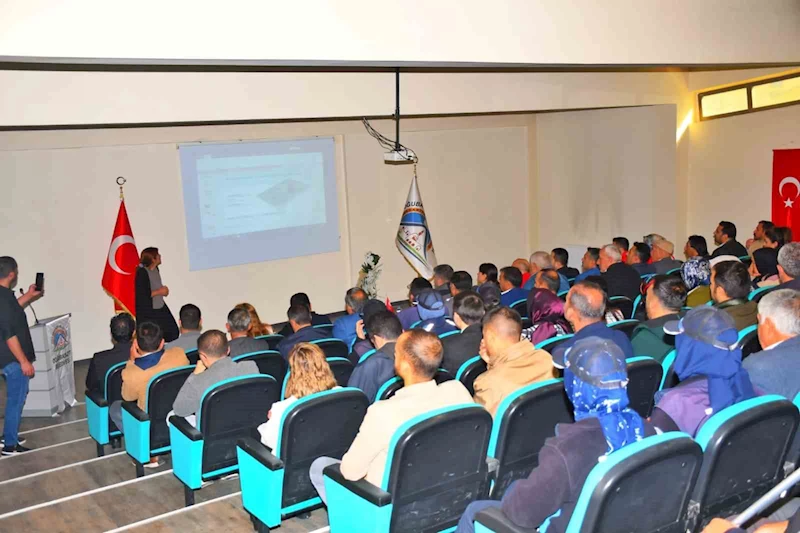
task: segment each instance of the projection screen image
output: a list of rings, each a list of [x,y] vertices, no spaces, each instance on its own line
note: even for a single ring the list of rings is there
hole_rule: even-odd
[[[196,144],[179,146],[190,270],[199,270],[330,252],[339,251],[339,236],[333,137],[285,141],[246,142],[233,144]]]

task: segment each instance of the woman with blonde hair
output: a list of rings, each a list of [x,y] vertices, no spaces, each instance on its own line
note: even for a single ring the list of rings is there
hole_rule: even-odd
[[[274,403],[268,415],[268,421],[258,427],[262,443],[273,450],[277,444],[277,438],[283,414],[293,403],[306,396],[333,389],[338,387],[332,371],[326,360],[324,352],[316,345],[309,343],[299,343],[292,348],[289,354],[289,376],[287,381],[284,400]]]
[[[254,306],[246,302],[244,302],[236,305],[235,307],[247,310],[250,316],[250,326],[248,332],[248,337],[254,338],[264,335],[269,335],[273,334],[273,328],[268,324],[262,323]]]

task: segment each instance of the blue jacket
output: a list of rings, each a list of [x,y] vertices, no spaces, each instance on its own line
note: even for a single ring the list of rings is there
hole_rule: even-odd
[[[568,279],[560,273],[558,273],[560,285],[559,286],[558,292],[568,291],[570,287]],[[536,275],[531,275],[525,285],[521,288],[529,292],[534,288]],[[579,277],[574,280],[577,281],[582,278]],[[599,270],[597,272],[599,275]]]
[[[581,281],[585,279],[590,276],[600,275],[601,273],[599,269],[600,268],[595,267],[595,268],[590,269],[583,272],[575,278],[575,282]]]
[[[402,310],[397,313],[398,319],[400,320],[403,330],[407,330],[411,328],[414,324],[420,321],[419,311],[416,305],[412,305],[411,307]]]
[[[374,403],[379,389],[384,383],[395,376],[394,359],[396,342],[391,342],[384,345],[382,349],[375,352],[363,362],[357,365],[349,379],[348,383],[348,387],[353,387],[361,389],[365,393],[368,398],[370,403]]]
[[[359,314],[355,313],[354,314],[346,315],[341,317],[334,322],[332,330],[332,335],[337,338],[345,342],[349,349],[356,338],[356,324],[361,318]]]
[[[622,350],[626,359],[630,358],[634,356],[632,345],[627,335],[621,331],[607,327],[605,321],[601,321],[585,327],[576,333],[569,339],[558,346],[558,350],[565,350],[573,345],[578,341],[590,337],[597,337],[609,340],[619,346]]]
[[[297,343],[308,342],[329,338],[327,333],[311,326],[306,326],[284,339],[278,344],[277,348],[281,355],[288,361],[289,352]]]
[[[520,300],[527,300],[527,298],[529,291],[523,288],[516,287],[511,289],[507,292],[505,294],[501,294],[500,304],[503,306],[510,307],[514,303]]]
[[[791,401],[800,391],[800,343],[800,335],[784,341],[773,348],[755,353],[744,359],[742,366],[749,373],[752,384],[766,394],[776,394],[786,397]]]
[[[423,330],[436,334],[437,336],[448,332],[457,331],[457,328],[453,322],[446,317],[444,316],[422,321],[415,329],[425,329]]]

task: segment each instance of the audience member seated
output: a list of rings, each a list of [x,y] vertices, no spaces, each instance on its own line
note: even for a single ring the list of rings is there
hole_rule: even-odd
[[[446,317],[446,312],[442,296],[438,291],[429,289],[420,293],[418,300],[418,310],[421,322],[415,327],[439,335],[457,330],[455,323]]]
[[[676,357],[673,368],[680,381],[679,386],[656,393],[656,405],[650,419],[655,426],[663,431],[683,431],[694,437],[699,429],[708,418],[725,408],[756,396],[747,371],[742,368],[742,352],[736,345],[738,336],[734,321],[730,315],[714,307],[704,306],[690,310],[680,321],[671,321],[664,325],[664,332],[675,336]]]
[[[445,296],[450,294],[450,288],[449,286],[454,270],[451,265],[445,264],[434,267],[433,272],[433,287],[441,294]]]
[[[323,339],[330,337],[327,333],[319,329],[311,327],[311,315],[306,305],[298,304],[290,307],[287,311],[287,317],[290,325],[293,331],[292,335],[285,338],[278,344],[277,348],[281,355],[287,360],[290,352],[294,346],[300,343],[305,343]]]
[[[601,276],[591,276],[585,279],[596,284],[597,284],[605,294],[606,300],[606,310],[604,318],[606,324],[608,325],[627,319],[622,310],[608,301],[609,298],[607,281]]]
[[[660,362],[674,349],[674,338],[665,333],[663,327],[667,322],[679,319],[678,314],[686,303],[687,290],[681,279],[674,276],[656,275],[648,286],[645,303],[648,320],[640,324],[634,329],[631,338],[634,354],[650,356]]]
[[[472,402],[469,392],[458,380],[451,380],[437,385],[433,378],[442,362],[442,344],[434,334],[418,329],[405,331],[399,338],[395,350],[395,372],[404,381],[404,386],[391,398],[371,404],[356,437],[349,450],[345,453],[341,462],[341,473],[345,479],[355,481],[363,479],[376,486],[380,486],[383,479],[389,446],[396,430],[417,416],[433,410]],[[322,500],[326,502],[322,472],[324,468],[340,461],[327,457],[321,457],[313,462],[310,469],[310,477]]]
[[[337,383],[323,352],[318,346],[308,343],[299,343],[293,347],[289,354],[289,376],[287,381],[284,400],[273,403],[268,415],[268,420],[258,427],[262,443],[272,450],[276,447],[282,421],[282,416],[291,405],[305,396],[338,388]]]
[[[586,277],[594,275],[600,275],[601,273],[598,265],[600,248],[588,247],[582,258],[582,265],[581,263],[582,272],[576,277],[575,281],[583,281]]]
[[[314,312],[308,294],[300,292],[302,293],[297,293],[291,296],[290,301],[290,306],[295,305],[305,305],[310,311],[312,322],[312,326],[323,325],[330,325],[331,323],[330,319],[325,315],[320,315]],[[277,333],[285,337],[290,336],[293,332],[290,325],[287,322],[282,329]]]
[[[120,313],[112,318],[109,324],[113,348],[95,353],[90,362],[86,378],[86,390],[103,395],[105,387],[105,378],[109,369],[116,364],[130,360],[132,338],[136,329],[136,325],[132,316],[127,313]]]
[[[651,265],[657,274],[665,274],[670,271],[681,267],[683,263],[673,257],[674,251],[674,244],[670,241],[664,239],[655,241],[651,254],[653,261]]]
[[[356,338],[356,324],[361,318],[359,314],[368,297],[365,291],[357,286],[347,291],[345,297],[345,307],[346,315],[339,318],[335,321],[332,330],[333,337],[344,341],[348,347],[353,343]]]
[[[270,324],[266,324],[261,321],[255,307],[249,303],[245,302],[236,305],[235,307],[241,308],[246,310],[250,317],[250,325],[247,333],[249,337],[253,338],[265,335],[270,335],[274,333],[272,326]]]
[[[572,329],[564,316],[564,302],[550,290],[534,288],[528,296],[527,303],[528,315],[533,325],[523,331],[523,335],[535,345],[550,338],[571,333]]]
[[[474,383],[474,400],[482,405],[494,416],[498,406],[506,396],[522,387],[555,377],[551,355],[544,350],[536,349],[528,339],[521,339],[522,325],[519,313],[506,307],[500,307],[487,313],[483,321],[483,338],[480,349],[480,355],[487,364],[487,371],[477,377]]]
[[[740,257],[748,255],[747,250],[743,245],[736,240],[737,231],[735,226],[732,222],[726,221],[721,221],[714,232],[714,238],[715,244],[719,246],[711,253],[711,258],[715,258],[722,255],[730,255],[736,257]]]
[[[479,270],[477,276],[477,282],[478,286],[482,285],[487,282],[497,283],[498,269],[494,264],[490,263],[483,263],[479,266]]]
[[[650,264],[651,254],[650,248],[646,243],[640,242],[634,242],[627,255],[627,264],[634,268],[640,276],[646,275],[655,274],[655,268]]]
[[[778,268],[779,278],[781,282],[780,288],[783,289],[787,288],[796,290],[800,290],[800,242],[789,243],[782,247],[778,254]]]
[[[417,277],[408,285],[408,298],[411,306],[398,312],[397,314],[403,328],[405,330],[411,329],[413,325],[420,321],[420,316],[418,310],[418,303],[417,299],[419,294],[426,290],[432,289],[432,284],[426,279],[421,277]]]
[[[375,348],[368,335],[365,326],[370,317],[376,313],[387,310],[386,304],[376,299],[370,299],[363,306],[360,314],[361,318],[356,326],[357,339],[351,350],[353,363],[357,363],[361,356]]]
[[[567,250],[563,248],[554,248],[551,252],[551,256],[554,267],[558,274],[568,279],[574,279],[581,273],[576,269],[568,266],[569,258],[569,254]]]
[[[515,267],[519,269],[522,275],[522,286],[526,283],[531,276],[530,267],[529,261],[523,258],[518,258],[513,261],[511,266]]]
[[[534,284],[534,289],[543,289],[548,291],[555,295],[558,294],[560,287],[560,278],[558,272],[552,269],[543,269],[538,272]]]
[[[519,270],[515,267],[505,267],[500,270],[499,277],[499,286],[501,290],[501,298],[500,303],[504,306],[510,306],[517,301],[526,299],[529,291],[521,288],[522,282],[522,276]]]
[[[531,276],[526,283],[522,285],[522,288],[529,291],[534,287],[536,275],[539,271],[547,269],[555,270],[554,267],[551,255],[544,251],[538,251],[533,253],[530,257]],[[559,275],[560,282],[558,292],[567,291],[569,288],[569,283],[566,277],[560,274]]]
[[[615,237],[612,239],[612,243],[617,246],[622,256],[622,262],[627,264],[627,255],[630,244],[628,239],[620,236],[621,237]]]
[[[181,347],[185,352],[197,349],[197,341],[202,332],[202,320],[200,308],[193,304],[186,304],[180,308],[179,317],[179,329],[180,333],[179,337],[166,345],[167,348],[176,347]]]
[[[148,383],[153,376],[163,371],[190,364],[182,348],[176,347],[165,350],[163,333],[160,326],[151,322],[143,322],[137,325],[136,338],[132,342],[128,361],[121,374],[122,382],[121,396],[124,401],[135,401],[140,409],[146,410],[145,401]],[[109,415],[119,429],[123,430],[121,406],[121,401],[114,401],[109,408]]]
[[[465,271],[457,271],[453,273],[450,284],[450,295],[444,299],[447,317],[453,317],[454,299],[460,293],[471,290],[473,286],[473,281],[471,275]]]
[[[800,316],[800,292],[789,289],[779,289],[771,292],[763,297],[758,304],[758,337],[763,351],[751,355],[744,360],[743,366],[748,372],[752,382],[761,392],[769,394],[778,394],[792,400],[800,391]]]
[[[230,337],[229,345],[231,357],[254,352],[268,350],[270,345],[264,340],[255,338],[250,335],[251,327],[251,316],[245,307],[237,306],[228,313],[226,327]]]
[[[754,289],[778,285],[780,281],[778,274],[778,254],[775,249],[767,247],[763,247],[757,249],[752,252],[752,259],[748,271],[752,281],[752,286]]]
[[[711,279],[711,294],[716,308],[724,310],[733,318],[737,330],[741,330],[749,326],[757,324],[757,303],[747,299],[751,286],[750,278],[746,268],[741,262],[727,261],[712,266]]]
[[[777,251],[788,242],[791,242],[791,232],[790,228],[773,226],[764,232],[764,243],[763,247],[774,249]]]
[[[708,256],[706,241],[704,237],[697,235],[693,235],[688,238],[684,248],[684,254],[687,260],[681,267],[681,276],[688,290],[686,306],[693,307],[703,305],[711,300],[710,285],[711,268]]]
[[[618,248],[614,244],[609,244],[600,249],[599,267],[608,286],[608,293],[609,297],[618,296],[625,296],[633,300],[639,295],[641,280],[639,273],[632,267],[621,262],[621,255]]]
[[[748,240],[746,243],[746,247],[751,256],[754,251],[763,247],[765,240],[765,231],[773,228],[774,224],[770,221],[761,220],[757,225],[753,232],[753,238]]]
[[[394,367],[395,347],[398,338],[402,333],[402,327],[399,320],[395,314],[387,310],[384,305],[384,309],[365,316],[364,323],[370,340],[376,351],[363,362],[359,363],[354,370],[348,382],[348,386],[361,389],[366,395],[370,402],[374,401],[380,387],[395,375]]]
[[[563,533],[567,528],[586,479],[593,468],[609,454],[655,433],[654,428],[630,407],[626,388],[628,380],[624,353],[614,343],[591,336],[578,342],[562,362],[564,368],[564,389],[573,406],[575,423],[556,425],[555,436],[547,439],[538,454],[538,465],[526,478],[514,482],[505,493],[501,501],[477,501],[468,506],[457,528],[457,533],[474,532],[474,515],[489,507],[499,507],[510,521],[522,528],[537,528],[550,516],[548,533]]]
[[[441,339],[443,346],[443,356],[442,367],[454,376],[463,363],[479,354],[480,344],[483,337],[482,326],[482,320],[485,314],[484,303],[479,294],[472,291],[465,291],[458,294],[454,299],[454,322],[461,333],[457,335],[451,335]]]
[[[484,303],[484,308],[486,312],[496,307],[500,306],[501,291],[498,285],[494,283],[484,283],[478,287],[478,293],[483,301]]]
[[[221,381],[237,377],[259,373],[256,363],[251,361],[234,362],[229,355],[229,343],[224,332],[217,330],[209,330],[201,335],[197,341],[197,346],[199,358],[194,371],[185,381],[173,403],[173,413],[178,416],[185,417],[191,425],[195,426],[195,414],[199,411],[204,392]]]
[[[623,332],[607,327],[604,319],[608,302],[606,294],[599,284],[586,280],[575,284],[568,294],[564,310],[564,315],[575,333],[573,337],[565,341],[556,348],[555,352],[568,349],[577,342],[582,339],[590,337],[599,337],[615,343],[621,348],[626,359],[635,356],[628,336]]]

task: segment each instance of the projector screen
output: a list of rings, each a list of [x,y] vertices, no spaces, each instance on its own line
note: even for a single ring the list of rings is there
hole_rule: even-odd
[[[244,142],[233,144],[195,144],[179,146],[190,270],[199,270],[337,251],[340,245],[333,137],[282,141]]]

